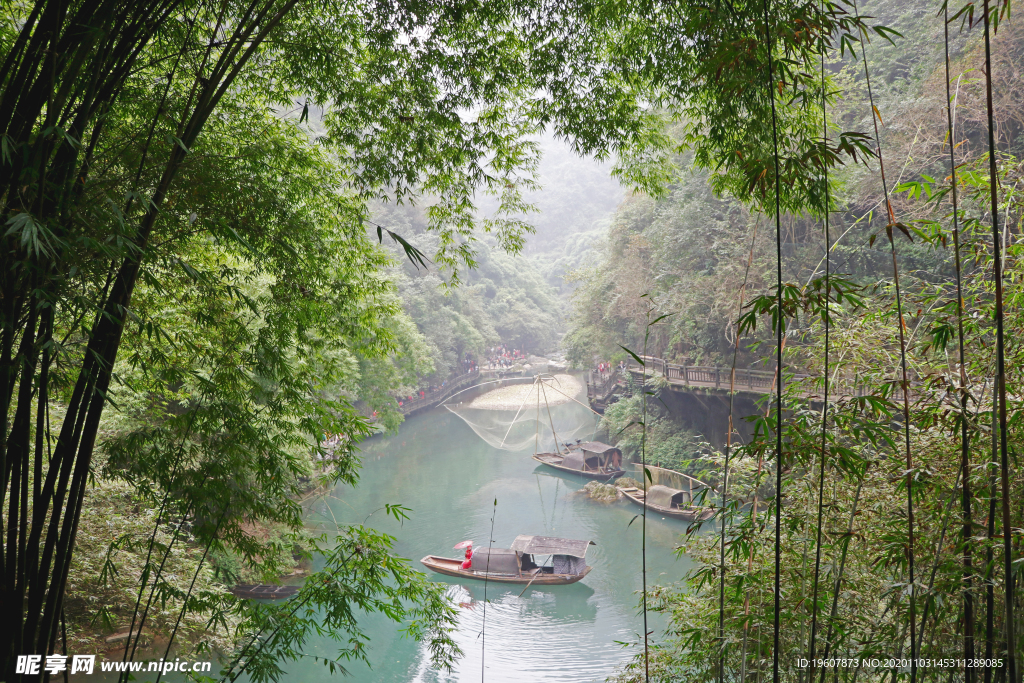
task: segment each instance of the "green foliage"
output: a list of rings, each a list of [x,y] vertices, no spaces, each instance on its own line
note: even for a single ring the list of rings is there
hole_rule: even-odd
[[[907,614],[908,591],[907,468],[902,448],[899,324],[892,286],[862,293],[863,307],[830,309],[830,391],[833,398],[824,432],[821,412],[802,398],[822,390],[822,319],[814,319],[795,342],[787,362],[811,374],[811,378],[789,383],[783,403],[792,411],[784,425],[781,585],[784,597],[781,624],[781,680],[798,681],[808,673],[793,663],[808,652],[811,614],[817,612],[817,653],[865,659],[909,653]],[[961,252],[968,264],[964,276],[967,412],[957,403],[960,375],[955,353],[942,345],[956,338],[956,282],[935,282],[930,274],[908,275],[903,286],[905,322],[910,333],[907,362],[911,376],[911,446],[914,462],[909,478],[914,502],[917,606],[921,629],[918,655],[925,658],[963,651],[962,593],[967,572],[974,600],[978,652],[984,648],[985,619],[993,618],[995,633],[1006,633],[1004,605],[1006,578],[997,567],[1002,550],[1000,522],[991,513],[1001,494],[994,487],[998,466],[994,443],[992,378],[996,351],[993,346],[991,225],[984,224],[989,187],[974,170],[986,160],[976,160],[957,173],[961,204]],[[724,646],[719,638],[720,532],[688,537],[683,549],[699,563],[680,585],[654,588],[650,600],[671,619],[670,638],[653,657],[652,680],[671,680],[685,670],[690,677],[713,680],[723,660],[727,677],[767,675],[771,660],[774,612],[774,439],[769,418],[756,417],[754,438],[735,453],[737,469],[730,478],[730,502],[717,516],[725,525]],[[1024,304],[1018,284],[1022,276],[1018,245],[1007,246],[1005,318],[1008,341],[1020,337],[1024,328]],[[999,205],[1010,225],[1019,225],[1023,211],[1016,184],[1021,165],[1007,156],[1001,160]],[[963,529],[960,429],[966,424],[968,439],[968,480],[973,518],[966,540]],[[820,584],[815,604],[813,587],[820,457],[825,464]],[[949,216],[931,218],[928,244],[943,258],[953,258]],[[1007,396],[1017,396],[1022,381],[1019,343],[1007,342]],[[1011,453],[1022,449],[1020,403],[1010,398],[1008,435]],[[921,196],[935,214],[942,211],[947,187]],[[638,655],[617,680],[634,681],[642,678],[642,661]],[[1011,500],[1019,497],[1024,482],[1016,468],[1009,475]],[[919,680],[944,680],[949,673],[920,669]],[[996,608],[986,616],[984,587],[991,584]],[[878,667],[861,673],[884,677],[891,672]],[[966,548],[974,558],[970,570],[963,565]],[[761,315],[778,317],[780,312],[762,307]]]
[[[808,168],[834,168],[847,160],[856,161],[870,157],[866,136],[854,131],[841,133],[828,142],[821,140],[822,105],[835,94],[819,72],[821,52],[849,51],[872,31],[884,36],[886,30],[841,3],[771,2],[771,12],[763,2],[731,3],[719,13],[698,5],[633,3],[626,19],[615,17],[609,20],[624,33],[615,55],[626,71],[651,78],[655,102],[667,109],[671,118],[682,123],[681,149],[693,150],[693,165],[710,172],[709,185],[719,194],[728,194],[757,205],[770,216],[775,210],[775,188],[779,186],[781,210],[796,213],[824,211],[826,189],[818,173],[806,173]],[[775,148],[780,154],[776,179]],[[776,82],[766,82],[770,72]]]
[[[676,313],[668,325],[652,333],[654,355],[686,364],[731,365],[740,288],[746,299],[768,294],[774,283],[775,254],[774,229],[757,211],[772,200],[733,186],[740,168],[703,168],[699,145],[708,153],[724,140],[700,128],[720,125],[736,138],[732,149],[759,146],[758,159],[771,162],[770,119],[736,107],[729,116],[748,115],[749,121],[717,118],[697,99],[686,104],[701,113],[687,119],[684,108],[665,107],[685,119],[665,129],[678,148],[692,147],[672,160],[678,170],[666,185],[666,194],[658,199],[634,197],[623,203],[614,217],[603,252],[571,278],[577,284],[565,345],[567,354],[579,367],[589,367],[595,357],[614,360],[618,343],[634,348],[642,337],[640,294],[649,293],[659,310]],[[902,35],[891,44],[873,32],[867,53],[876,102],[883,117],[882,141],[887,153],[891,186],[919,182],[918,172],[946,183],[950,149],[946,147],[941,22],[934,19],[936,9],[924,0],[894,3],[883,0],[859,4],[860,14],[868,23],[892,27]],[[892,277],[887,240],[870,245],[871,235],[885,235],[877,163],[869,158],[866,164],[848,164],[830,169],[833,268],[860,286]],[[954,83],[957,100],[957,163],[972,162],[983,154],[985,95],[979,72],[978,38],[951,29]],[[823,275],[821,221],[811,217],[821,192],[791,184],[785,191],[808,200],[782,218],[783,280],[800,287]],[[843,130],[871,130],[873,114],[869,108],[858,46],[857,56],[830,49],[824,58],[836,99],[829,106],[829,123]],[[1014,23],[1004,23],[995,41],[996,59],[1007,66],[996,73],[996,116],[1000,146],[1020,156],[1020,123],[1017,82],[1012,77],[1024,63],[1020,46],[1024,44]],[[700,78],[716,66],[714,60],[686,70],[687,61],[654,57],[670,49],[689,50],[655,21],[649,32],[661,32],[667,42],[644,44],[652,54],[648,70],[667,61],[672,64],[669,88],[701,88]],[[915,242],[900,244],[900,260],[906,270],[931,273],[936,280],[952,274],[948,262],[915,235]],[[745,71],[729,65],[718,99],[736,91],[751,99],[764,80],[763,73],[739,84]],[[897,217],[908,226],[925,217],[919,208],[894,196]],[[800,145],[813,145],[820,137],[821,111],[818,107],[816,127],[792,129],[790,134],[808,136]],[[763,336],[757,335],[742,345],[738,361],[741,368],[760,360],[746,347]],[[810,117],[812,103],[799,98],[791,103],[790,114]],[[821,177],[819,165],[808,164],[802,172],[806,179]],[[762,17],[734,30],[763,31]],[[783,3],[776,21],[783,23],[792,9]],[[790,323],[792,331],[806,330],[807,320]],[[793,68],[817,70],[817,66],[802,62]],[[715,50],[715,44],[693,46],[693,50]],[[765,122],[758,130],[750,130],[750,120]],[[771,186],[772,167],[762,181]],[[718,47],[725,52],[735,45],[724,42]],[[753,5],[737,12],[757,11]],[[729,105],[716,100],[715,108]]]
[[[527,192],[524,198],[536,208],[536,213],[524,214],[523,218],[534,228],[522,253],[560,295],[558,304],[565,310],[572,287],[565,279],[570,273],[592,261],[608,227],[608,218],[623,199],[625,189],[609,173],[610,165],[591,158],[580,159],[565,141],[547,135],[538,140],[542,155],[538,162],[536,176],[540,190]],[[482,198],[478,209],[485,213],[497,209],[495,202]]]
[[[708,458],[710,451],[708,444],[702,441],[697,434],[685,428],[653,399],[648,401],[646,453],[648,464],[681,472],[701,479],[708,474],[713,464]],[[609,437],[623,452],[625,456],[635,462],[639,462],[642,439],[642,396],[638,391],[607,406],[599,427],[608,431]]]
[[[335,657],[316,657],[333,673],[344,673],[346,661],[365,660],[369,639],[359,626],[359,617],[366,612],[383,613],[398,623],[405,623],[404,633],[426,643],[434,662],[450,664],[461,652],[450,636],[458,611],[445,595],[446,584],[431,583],[423,574],[412,569],[407,561],[393,556],[393,538],[359,526],[353,526],[321,549],[326,559],[325,568],[307,580],[297,596],[283,604],[248,603],[244,606],[245,628],[238,633],[245,637],[221,673],[223,680],[235,681],[244,670],[255,681],[262,683],[278,680],[283,673],[282,662],[305,656],[304,645],[311,634],[325,632],[346,634]]]
[[[259,124],[262,144],[224,156],[197,144],[181,175],[192,186],[192,216],[183,218],[164,255],[147,265],[134,300],[134,316],[117,370],[118,383],[108,395],[103,477],[132,487],[149,524],[165,524],[157,516],[190,519],[190,535],[178,542],[196,553],[211,552],[205,576],[216,567],[220,582],[274,582],[294,567],[296,548],[307,547],[298,498],[311,484],[355,483],[358,463],[353,445],[372,429],[349,405],[357,397],[384,411],[393,403],[388,394],[399,381],[412,382],[430,367],[422,337],[401,309],[393,288],[381,271],[393,262],[371,242],[358,222],[360,203],[336,192],[339,169],[328,154],[308,144],[302,132],[288,122],[269,117],[252,121],[228,119],[223,127]],[[243,601],[226,606],[183,595],[188,602],[184,625],[206,618],[220,633],[179,629],[185,643],[222,646],[262,623]],[[149,558],[144,542],[111,557],[134,592],[138,583],[159,595],[169,595],[176,585],[161,566],[162,545]],[[430,598],[418,574],[398,569],[391,579],[405,581],[384,590],[408,590],[412,597]],[[151,626],[168,635],[177,614],[168,607],[153,615]],[[326,461],[318,446],[324,434],[342,434],[343,440]],[[349,570],[346,580],[367,582],[363,589],[372,598],[378,591],[370,578]],[[354,621],[338,620],[335,636],[348,640],[355,631]],[[128,627],[134,600],[119,605],[117,624]],[[228,139],[250,139],[252,134],[228,128]],[[74,583],[70,599],[78,601],[83,584]],[[401,622],[410,613],[392,609],[389,613]],[[210,227],[201,236],[193,233],[198,222]]]
[[[182,175],[210,194],[191,197],[199,219],[211,226],[203,237],[190,235],[190,225],[182,220],[181,235],[173,237],[173,251],[146,266],[133,310],[135,315],[117,372],[120,382],[109,394],[119,417],[118,432],[105,440],[106,476],[121,478],[142,490],[171,492],[182,512],[191,506],[196,532],[203,539],[229,540],[245,558],[260,557],[269,577],[279,570],[274,553],[257,545],[241,528],[245,521],[279,522],[298,529],[301,510],[293,500],[313,472],[311,456],[323,433],[346,434],[346,442],[326,473],[329,481],[354,481],[356,463],[350,446],[370,429],[367,422],[352,412],[341,389],[359,389],[359,359],[381,357],[394,349],[386,321],[399,312],[384,280],[372,272],[389,262],[358,229],[343,228],[354,207],[332,191],[331,166],[322,152],[293,139],[289,146],[281,139],[277,158],[265,153],[275,148],[274,119],[262,122],[265,148],[240,151],[241,165],[209,158],[198,144]],[[231,201],[235,174],[247,173],[246,203]],[[258,166],[245,157],[261,153]],[[278,180],[287,166],[289,183]],[[275,123],[285,135],[292,126]]]
[[[705,173],[694,171],[681,173],[662,201],[636,197],[623,204],[613,222],[602,258],[594,267],[575,275],[580,284],[574,294],[570,330],[564,342],[568,357],[581,367],[589,367],[594,355],[614,360],[619,342],[634,349],[643,337],[643,294],[647,293],[659,311],[672,311],[676,315],[651,330],[652,355],[690,364],[710,364],[732,355],[732,329],[737,315],[735,293],[748,279],[748,290],[757,291],[767,287],[763,274],[771,267],[770,235],[738,201],[714,196]],[[754,261],[748,272],[747,263],[753,243]]]
[[[618,491],[615,485],[608,484],[595,481],[590,481],[580,491],[589,498],[596,501],[606,503],[615,502],[619,496]]]
[[[678,194],[676,214],[659,221],[657,204],[639,197],[615,232],[608,256],[611,266],[581,296],[601,306],[623,334],[607,334],[600,307],[588,305],[571,345],[576,359],[645,338],[653,308],[681,313],[656,331],[657,345],[680,354],[714,354],[736,315],[710,284],[736,282],[752,219],[746,206],[772,207],[776,184],[788,211],[822,212],[826,188],[809,169],[864,157],[863,137],[836,134],[830,144],[818,139],[821,96],[831,97],[829,82],[818,83],[816,49],[854,47],[870,26],[841,5],[776,1],[763,35],[760,4],[730,4],[711,12],[698,4],[500,2],[453,5],[305,2],[5,3],[0,23],[0,506],[5,610],[15,616],[0,630],[0,676],[12,677],[13,655],[49,649],[56,637],[79,522],[93,477],[103,486],[129,485],[133,497],[155,513],[153,540],[141,565],[130,551],[121,560],[139,579],[140,622],[176,599],[192,610],[212,612],[168,576],[175,546],[238,559],[244,569],[272,578],[288,567],[301,541],[301,509],[295,500],[315,476],[323,483],[356,482],[355,444],[372,429],[352,405],[360,399],[383,413],[384,424],[397,425],[389,394],[431,371],[444,374],[460,354],[496,339],[545,351],[555,340],[557,308],[542,277],[477,252],[482,239],[513,255],[523,249],[537,147],[531,140],[545,128],[581,154],[616,155],[619,176],[652,196]],[[312,632],[328,632],[348,644],[331,666],[363,653],[356,614],[377,610],[398,621],[413,619],[410,633],[428,642],[442,668],[456,653],[448,635],[453,614],[438,590],[392,555],[389,539],[357,527],[318,548],[330,559],[290,608],[237,607],[243,645],[231,675],[273,681]],[[371,201],[425,201],[425,229],[365,226]],[[677,182],[665,149],[688,150],[704,177]],[[778,110],[783,177],[775,178],[769,122]],[[498,206],[485,220],[476,220],[477,193],[492,194]],[[438,302],[441,287],[469,284],[456,306]],[[430,274],[385,272],[404,256]],[[883,413],[892,388],[856,406]],[[331,460],[317,446],[326,432],[342,442]],[[703,317],[715,325],[695,344],[688,342]],[[899,564],[894,540],[886,546],[886,561]],[[399,259],[380,247],[386,229]],[[250,523],[276,530],[266,537],[251,533]],[[666,438],[666,459],[684,447]],[[850,434],[878,436],[859,422]]]
[[[475,257],[476,267],[465,275],[460,288],[447,290],[437,272],[420,270],[405,262],[390,270],[406,310],[430,345],[437,384],[452,371],[462,371],[459,361],[468,352],[479,359],[485,357],[485,349],[499,342],[535,353],[547,353],[554,349],[557,343],[560,318],[556,292],[528,259],[510,257],[491,243]],[[375,215],[376,219],[400,227],[414,244],[425,250],[436,249],[436,238],[430,233],[423,213],[411,207],[394,207],[378,206]]]
[[[866,50],[878,112],[868,108],[863,70],[846,54],[829,53],[824,61],[837,96],[827,119],[840,130],[867,130],[880,117],[890,187],[909,196],[894,198],[895,218],[885,217],[876,162],[831,169],[832,282],[842,289],[841,301],[823,301],[821,236],[813,223],[788,216],[782,222],[783,304],[779,311],[772,283],[759,278],[776,264],[755,247],[746,315],[736,309],[741,290],[735,282],[716,298],[726,310],[724,333],[702,336],[700,324],[685,340],[700,350],[686,355],[712,359],[736,321],[755,336],[781,324],[787,329],[786,366],[812,378],[786,384],[782,463],[777,460],[772,417],[754,416],[752,441],[731,454],[729,505],[717,513],[712,534],[688,536],[681,549],[698,563],[681,584],[653,588],[647,600],[670,618],[667,641],[646,660],[638,653],[615,681],[761,680],[771,675],[774,621],[778,615],[780,680],[801,681],[812,675],[794,661],[810,656],[811,620],[816,615],[816,656],[860,658],[910,656],[913,645],[924,658],[965,652],[962,589],[973,586],[975,653],[985,651],[985,617],[994,619],[993,652],[1005,653],[1005,585],[995,483],[998,467],[992,424],[994,352],[991,214],[987,210],[986,104],[977,33],[956,35],[951,45],[956,141],[947,136],[941,8],[931,3],[864,2],[858,9],[903,34],[882,31]],[[1005,308],[1008,397],[1019,394],[1018,343],[1022,328],[1019,288],[1020,166],[1011,155],[999,154],[1000,223],[1012,225],[1006,237]],[[1021,67],[1021,34],[1004,22],[994,46],[996,145],[1015,154],[1020,150],[1019,119],[1004,102],[1019,98],[1012,76]],[[600,321],[594,311],[623,293],[617,282],[593,274],[615,266],[626,250],[608,251],[605,263],[589,275],[570,339],[609,337],[630,344],[638,333],[619,320]],[[965,280],[967,411],[959,406],[960,368],[956,362],[957,296],[952,276],[951,179],[958,184],[961,204],[960,235]],[[663,251],[651,249],[639,272],[662,311],[682,310],[682,322],[694,315],[659,283],[675,264]],[[899,331],[902,324],[909,344],[912,469],[908,470],[902,443]],[[818,199],[809,183],[820,177],[824,163],[807,166],[804,188],[793,184],[790,211],[814,213]],[[782,472],[780,614],[774,612],[776,520],[774,476]],[[828,423],[806,397],[822,395],[823,320],[830,322]],[[972,522],[963,530],[960,429],[967,424]],[[897,238],[904,320],[897,319],[889,243],[880,236],[898,229],[914,241]],[[651,206],[632,232],[639,243],[675,201],[670,197]],[[844,679],[900,679],[907,670],[820,671]],[[914,505],[915,586],[909,586],[908,485]],[[1021,450],[1019,403],[1010,398],[1010,453]],[[908,642],[908,596],[912,587],[917,603],[917,644]],[[1012,466],[1005,500],[1018,500],[1023,482]],[[919,668],[916,680],[943,680],[956,672]],[[713,177],[712,186],[743,196],[738,186]],[[824,500],[818,501],[819,462],[825,462]],[[986,615],[984,586],[992,586],[995,608]],[[958,171],[949,175],[950,142]],[[965,570],[964,551],[970,551],[974,564]],[[783,144],[783,169],[793,156]],[[1013,509],[1011,526],[1019,526],[1019,510]],[[815,571],[816,552],[821,551],[820,576]],[[1014,631],[1021,629],[1019,603]],[[849,39],[844,47],[865,50]]]
[[[173,544],[175,520],[156,521],[157,510],[150,506],[150,501],[136,496],[129,485],[119,482],[101,482],[90,493],[90,505],[82,512],[77,547],[69,580],[66,607],[69,651],[88,652],[103,648],[103,637],[113,632],[128,630],[138,593],[138,580],[145,568],[146,550],[156,524],[158,549],[171,548],[159,589],[159,608],[154,610],[149,620],[149,630],[168,634],[173,628],[186,593],[190,602],[177,632],[180,647],[190,648],[200,642],[217,649],[231,648],[233,642],[232,629],[239,625],[238,617],[229,612],[235,599],[224,588],[225,579],[208,563],[202,564],[203,550],[190,534]],[[188,591],[195,576],[195,585]]]
[[[315,474],[326,484],[357,479],[353,447],[371,428],[352,405],[357,398],[382,409],[385,426],[398,424],[386,396],[424,373],[445,371],[427,336],[414,330],[384,272],[391,262],[365,229],[369,201],[433,197],[426,211],[431,246],[421,251],[399,231],[383,228],[421,268],[430,254],[451,287],[476,263],[474,244],[482,232],[510,254],[521,249],[535,150],[528,138],[546,126],[584,153],[658,158],[660,137],[636,84],[605,67],[609,34],[587,7],[572,5],[551,14],[543,3],[496,3],[453,9],[447,5],[353,5],[276,0],[247,3],[51,3],[4,4],[0,33],[0,222],[2,230],[0,333],[0,507],[3,511],[5,607],[17,617],[0,635],[0,676],[12,676],[15,653],[49,650],[58,630],[61,599],[89,481],[96,475],[122,481],[157,514],[154,527],[187,519],[191,544],[242,559],[244,567],[270,579],[288,566],[295,539],[247,534],[248,522],[299,533],[302,516],[295,499]],[[424,610],[415,635],[443,642],[447,615],[417,575],[386,560],[386,541],[367,538],[380,552],[343,575],[349,591],[366,591],[358,605],[404,619],[391,598],[404,596]],[[492,316],[514,343],[550,346],[555,324],[539,290]],[[150,596],[167,589],[162,550],[154,545],[141,568],[138,619],[150,618]],[[486,221],[475,220],[475,194],[496,195],[499,209]],[[325,433],[341,435],[341,445],[326,462],[316,445]],[[344,640],[356,629],[348,617],[330,620],[325,630]],[[288,644],[321,625],[297,621]],[[375,566],[392,567],[388,586],[374,582]],[[473,329],[462,311],[452,324],[453,335]],[[345,610],[343,591],[321,601]],[[655,183],[640,166],[632,172],[637,183]],[[453,650],[438,646],[442,666]]]

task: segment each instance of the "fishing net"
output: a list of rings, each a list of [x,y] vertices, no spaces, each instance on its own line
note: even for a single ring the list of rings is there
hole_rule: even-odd
[[[468,395],[461,402],[457,397],[445,404],[446,408],[465,422],[482,439],[494,448],[511,451],[554,451],[555,434],[559,443],[592,438],[597,424],[596,416],[588,409],[584,384],[571,375],[558,374],[529,378],[501,385],[489,390]]]

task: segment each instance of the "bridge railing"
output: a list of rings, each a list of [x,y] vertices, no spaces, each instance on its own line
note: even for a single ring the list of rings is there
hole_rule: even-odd
[[[731,368],[715,366],[692,366],[669,363],[665,360],[653,357],[643,357],[649,373],[661,375],[673,383],[692,384],[704,386],[712,385],[718,388],[729,388]],[[740,390],[744,389],[765,392],[770,391],[775,381],[775,371],[741,368],[736,368],[733,382],[735,387]],[[640,372],[643,368],[632,358],[627,364],[631,371]],[[796,374],[791,379],[800,379],[808,375]]]
[[[689,366],[670,364],[661,362],[661,374],[670,381],[680,382],[684,384],[714,384],[716,388],[729,388],[731,368],[703,366]],[[757,370],[746,368],[737,368],[733,382],[734,386],[739,389],[770,391],[775,380],[775,375],[774,371]]]
[[[670,384],[706,389],[712,388],[729,391],[731,368],[712,366],[692,366],[670,363],[657,357],[643,356],[647,377],[654,375],[664,377]],[[745,368],[737,368],[732,386],[735,391],[762,394],[774,392],[776,379],[775,371]],[[588,384],[588,396],[593,400],[606,401],[617,383],[624,379],[618,367],[604,377],[591,372]],[[871,393],[871,387],[861,383],[855,378],[839,376],[830,381],[829,391],[830,397],[860,397]],[[644,368],[632,358],[625,363],[626,370],[639,378],[643,373]],[[928,391],[923,380],[911,379],[911,397]],[[810,374],[786,372],[786,383],[812,378]],[[815,398],[820,393],[812,386],[805,386],[799,393],[806,398]]]
[[[592,397],[597,396],[603,397],[607,395],[618,382],[619,376],[618,369],[616,368],[602,373],[598,373],[594,371],[590,371],[587,384],[588,388],[588,395]]]
[[[661,375],[672,384],[729,390],[731,368],[714,366],[691,366],[669,363],[663,359],[647,356],[642,356],[646,365],[647,373]],[[732,385],[736,391],[744,391],[758,393],[769,393],[774,390],[776,379],[776,371],[745,368],[736,368],[734,381]],[[831,383],[830,392],[837,396],[862,396],[871,391],[866,387],[849,378],[840,377]],[[810,374],[786,372],[786,381],[791,382],[811,378]],[[643,368],[633,358],[626,363],[627,368],[631,373],[642,374]],[[913,394],[913,387],[922,383],[912,379],[911,384]],[[804,395],[811,396],[815,391],[803,391]]]

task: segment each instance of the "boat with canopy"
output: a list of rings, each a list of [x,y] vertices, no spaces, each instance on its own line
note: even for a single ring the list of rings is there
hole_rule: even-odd
[[[478,547],[473,551],[468,568],[463,568],[466,563],[460,559],[429,555],[421,559],[421,563],[432,571],[450,576],[492,581],[502,583],[551,585],[561,585],[575,583],[587,575],[592,568],[586,564],[585,556],[590,546],[596,544],[592,541],[579,540],[530,535],[519,535],[513,542],[510,548],[492,548]]]
[[[621,468],[622,454],[620,449],[600,442],[592,441],[570,445],[565,443],[566,452],[544,453],[535,453],[532,458],[550,467],[600,481],[608,481],[624,475],[625,471]]]
[[[702,490],[713,491],[712,487],[688,475],[670,470],[662,470],[686,482],[686,489],[679,489],[660,484],[653,484],[646,490],[631,486],[619,486],[619,491],[630,500],[638,505],[642,506],[646,503],[647,509],[662,515],[692,521],[698,521],[710,518],[714,513],[711,508],[693,504],[694,497],[700,497]]]

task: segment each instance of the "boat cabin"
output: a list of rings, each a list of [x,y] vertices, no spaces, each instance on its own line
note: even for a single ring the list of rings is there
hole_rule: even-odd
[[[686,507],[691,505],[690,494],[689,492],[671,488],[663,485],[653,485],[648,490],[646,495],[648,504],[655,506],[672,509]]]
[[[588,548],[593,542],[587,541],[528,535],[519,535],[508,549],[478,547],[472,555],[471,566],[472,571],[504,574],[527,575],[542,573],[561,575],[574,575],[583,573],[587,567],[585,557]],[[551,559],[551,564],[541,564],[549,555]]]
[[[592,541],[587,541],[528,535],[519,535],[512,544],[511,549],[522,554],[524,570],[539,566],[534,559],[538,557],[551,556],[552,562],[550,571],[555,574],[567,574],[572,575],[584,573],[587,568],[585,556],[590,545],[597,545]],[[546,567],[540,566],[541,571],[547,571]]]
[[[685,490],[661,483],[653,484],[646,490],[631,486],[620,486],[619,490],[624,496],[637,505],[646,506],[656,512],[667,516],[694,521],[702,521],[714,516],[714,508],[704,502],[708,492],[715,491],[709,485],[685,474],[648,465],[648,471],[653,473],[653,481],[686,486]],[[642,480],[647,477],[638,463],[638,475]],[[694,505],[695,499],[703,504]]]
[[[470,568],[474,571],[517,575],[521,573],[520,555],[511,549],[476,547],[472,555]]]
[[[601,472],[617,470],[621,469],[622,454],[619,448],[598,442],[583,442],[568,452],[561,463],[562,467],[583,472]]]

